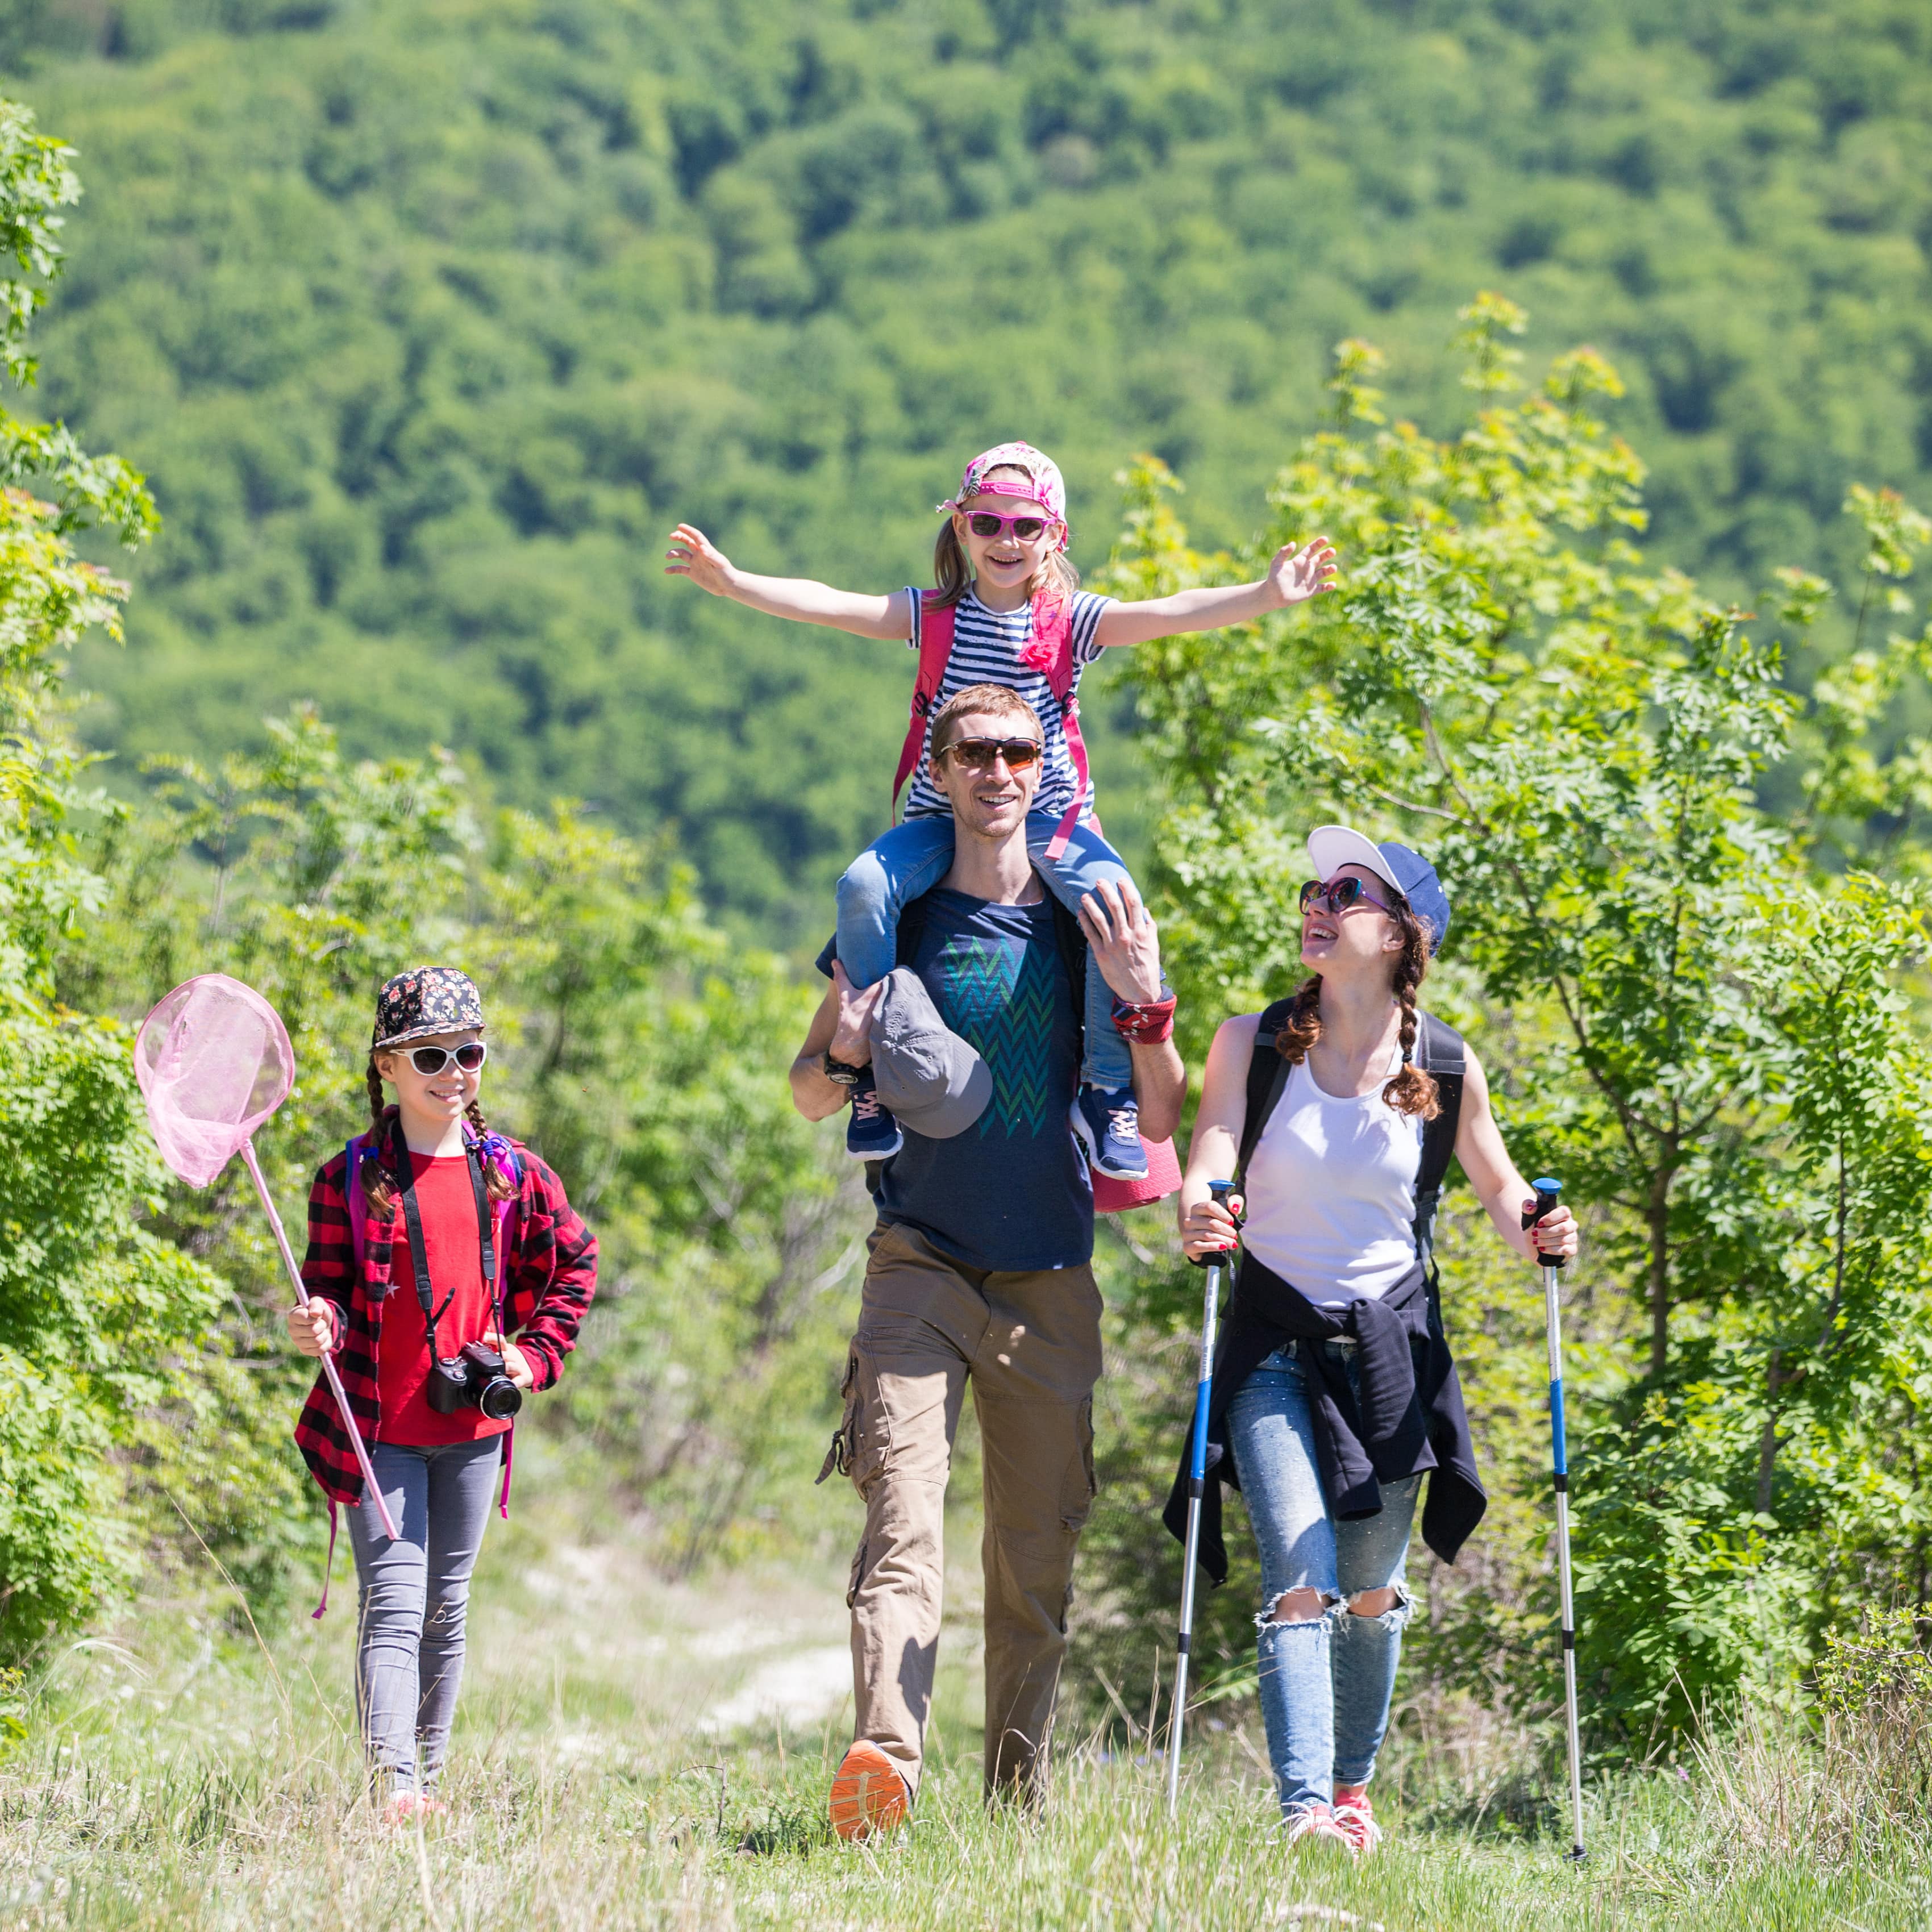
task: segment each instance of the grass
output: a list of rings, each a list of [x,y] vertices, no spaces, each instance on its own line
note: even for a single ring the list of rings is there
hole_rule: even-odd
[[[0,1926],[137,1928],[1922,1928],[1932,1923],[1932,1859],[1923,1826],[1862,1808],[1840,1771],[1767,1718],[1728,1736],[1688,1777],[1632,1777],[1592,1791],[1589,1864],[1570,1868],[1556,1839],[1435,1763],[1403,1762],[1388,1848],[1359,1869],[1281,1849],[1252,1720],[1200,1734],[1178,1821],[1162,1816],[1158,1762],[1064,1738],[1052,1799],[1036,1816],[984,1810],[979,1791],[972,1576],[955,1577],[928,1778],[913,1828],[878,1849],[836,1844],[820,1822],[832,1767],[849,1733],[849,1699],[805,1723],[765,1714],[722,1736],[706,1722],[750,1681],[806,1694],[834,1683],[844,1611],[834,1580],[788,1574],[671,1588],[653,1580],[622,1538],[593,1544],[538,1535],[531,1502],[487,1549],[472,1616],[471,1662],[446,1795],[452,1815],[424,1831],[384,1829],[364,1799],[348,1693],[352,1591],[321,1627],[294,1606],[255,1640],[194,1580],[50,1663],[28,1712],[28,1733],[0,1766]]]

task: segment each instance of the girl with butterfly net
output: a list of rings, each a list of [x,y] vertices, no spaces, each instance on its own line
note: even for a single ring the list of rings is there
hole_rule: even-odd
[[[371,1495],[327,1376],[319,1377],[301,1415],[296,1439],[332,1506],[347,1508],[358,1581],[357,1708],[373,1767],[394,1815],[441,1808],[429,1794],[444,1762],[463,1666],[468,1592],[493,1496],[506,1516],[512,1430],[524,1394],[555,1383],[596,1289],[597,1246],[554,1172],[527,1148],[490,1129],[478,1100],[488,1051],[478,989],[458,969],[431,965],[394,976],[380,990],[367,1076],[370,1124],[319,1170],[310,1193],[305,1305],[288,1311],[290,1334],[304,1355],[334,1360],[350,1412],[364,1439],[379,1494]],[[399,1534],[384,1534],[382,1504]]]

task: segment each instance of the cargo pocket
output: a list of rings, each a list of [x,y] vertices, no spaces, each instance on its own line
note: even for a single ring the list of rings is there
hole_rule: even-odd
[[[1080,1405],[1076,1420],[1078,1456],[1070,1460],[1063,1493],[1061,1519],[1063,1529],[1076,1533],[1083,1528],[1097,1492],[1092,1402],[1090,1398]]]
[[[841,1423],[834,1432],[819,1472],[814,1480],[814,1486],[820,1485],[835,1473],[843,1476],[850,1472],[856,1448],[860,1419],[860,1398],[858,1386],[858,1358],[855,1351],[850,1354],[840,1392],[844,1404]]]
[[[862,1538],[857,1546],[853,1562],[845,1601],[848,1609],[855,1607],[856,1598],[866,1574],[868,1550],[868,1544]]]

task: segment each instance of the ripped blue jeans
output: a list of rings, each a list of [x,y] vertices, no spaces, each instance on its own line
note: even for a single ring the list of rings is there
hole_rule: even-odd
[[[1318,1474],[1313,1424],[1298,1349],[1318,1345],[1339,1355],[1354,1382],[1355,1350],[1336,1341],[1291,1343],[1264,1360],[1233,1396],[1228,1412],[1228,1437],[1263,1569],[1262,1610],[1258,1617],[1260,1696],[1270,1759],[1283,1814],[1332,1801],[1336,1786],[1367,1784],[1386,1730],[1409,1601],[1403,1570],[1420,1476],[1382,1485],[1384,1509],[1374,1518],[1337,1523],[1330,1517]],[[1322,1598],[1322,1614],[1306,1621],[1276,1622],[1275,1608],[1283,1594],[1306,1588]],[[1347,1606],[1357,1595],[1393,1586],[1396,1604],[1381,1616],[1355,1616]]]

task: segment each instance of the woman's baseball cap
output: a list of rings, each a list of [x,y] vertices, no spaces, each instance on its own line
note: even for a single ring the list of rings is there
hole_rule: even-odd
[[[1431,952],[1439,952],[1450,927],[1450,904],[1433,866],[1422,855],[1405,844],[1393,842],[1376,843],[1354,830],[1335,824],[1316,826],[1307,837],[1307,850],[1317,877],[1325,884],[1344,867],[1352,864],[1370,872],[1399,893],[1429,933]]]
[[[1036,502],[1061,526],[1057,548],[1066,548],[1066,492],[1061,472],[1052,460],[1022,440],[998,445],[975,457],[965,467],[957,494],[935,507],[941,512],[956,512],[964,502],[981,494],[1008,495]],[[988,472],[996,469],[1018,469],[1029,479],[1029,487],[1023,488],[1010,477],[988,478]]]
[[[391,977],[380,990],[370,1051],[378,1051],[434,1034],[484,1027],[480,994],[473,982],[459,968],[427,965]]]

